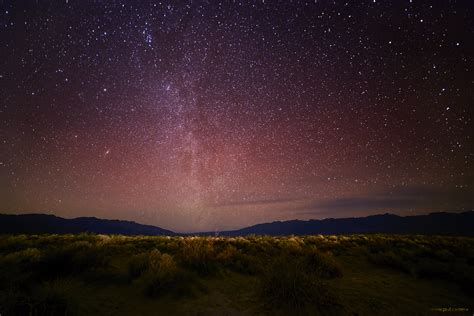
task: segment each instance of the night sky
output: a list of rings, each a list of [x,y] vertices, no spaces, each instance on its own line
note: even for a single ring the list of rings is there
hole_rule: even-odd
[[[277,220],[362,216],[388,212],[404,215],[473,209],[474,1],[321,1],[179,1],[146,3],[142,1],[0,1],[0,9],[0,213],[46,213],[66,217],[90,216],[132,220],[177,231],[223,230]]]

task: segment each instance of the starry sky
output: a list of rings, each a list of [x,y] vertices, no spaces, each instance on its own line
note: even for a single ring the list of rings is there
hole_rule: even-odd
[[[277,220],[363,216],[387,212],[404,215],[473,209],[473,202],[474,14],[474,1],[420,1],[416,0],[384,1],[154,1],[1,1],[0,9],[0,213],[47,213],[69,218],[83,216],[132,220],[181,232],[224,230]]]

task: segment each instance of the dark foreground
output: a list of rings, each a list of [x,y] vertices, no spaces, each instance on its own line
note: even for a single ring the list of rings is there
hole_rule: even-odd
[[[264,314],[283,315],[472,315],[474,298],[474,238],[373,235],[287,237],[238,237],[234,238],[204,237],[128,237],[122,236],[81,234],[77,235],[21,235],[0,237],[0,312],[1,316],[14,315],[256,315]]]

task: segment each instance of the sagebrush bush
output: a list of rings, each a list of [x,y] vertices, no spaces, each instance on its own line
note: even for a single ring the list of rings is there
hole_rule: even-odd
[[[145,252],[134,255],[130,258],[128,265],[128,273],[131,278],[135,278],[139,277],[143,274],[148,270],[157,270],[160,265],[161,259],[163,254],[156,248],[149,252]]]
[[[158,249],[154,249],[149,253],[148,258],[148,269],[151,270],[156,270],[160,269],[162,259],[163,255]]]
[[[217,262],[213,247],[213,246],[207,239],[203,238],[194,238],[192,239],[188,239],[184,245],[181,255],[181,259],[184,265],[189,268],[201,275],[211,275],[217,273]]]
[[[74,315],[78,314],[80,303],[74,299],[74,295],[72,293],[74,286],[69,279],[58,279],[58,280],[48,281],[40,285],[33,294],[33,298],[35,302],[33,313],[35,315]]]
[[[39,274],[46,277],[54,277],[65,276],[73,274],[79,274],[93,270],[102,269],[108,266],[110,258],[107,257],[101,248],[84,241],[80,241],[67,246],[48,249],[41,257],[38,270]]]
[[[334,278],[343,276],[343,269],[340,263],[334,257],[331,252],[322,252],[315,249],[308,249],[306,255],[306,262],[309,269],[313,271],[320,276],[326,278]]]
[[[417,262],[416,269],[417,275],[422,278],[448,278],[451,276],[452,270],[450,265],[440,261],[429,258],[423,258]]]
[[[368,253],[368,260],[375,264],[391,268],[407,273],[415,275],[416,273],[416,267],[413,262],[405,258],[391,250],[387,250],[374,253]]]
[[[132,278],[136,278],[140,276],[147,270],[148,266],[148,253],[141,253],[132,256],[129,261],[128,268],[128,272],[130,277]]]
[[[232,267],[235,263],[235,261],[238,255],[238,251],[234,246],[230,245],[225,245],[227,246],[223,246],[223,248],[216,256],[216,260],[218,261],[225,266]]]
[[[71,291],[75,287],[69,280],[59,279],[36,284],[28,291],[21,290],[16,287],[12,287],[0,290],[0,313],[3,315],[35,315],[39,316],[60,315],[69,315],[73,316],[78,314],[80,308],[78,303]]]
[[[156,297],[165,294],[171,294],[177,296],[182,296],[189,293],[189,287],[191,279],[187,273],[179,268],[171,255],[154,253],[150,255],[148,268],[139,280],[143,288],[144,294],[149,297]]]
[[[22,267],[26,267],[32,264],[38,263],[41,259],[41,251],[36,248],[29,248],[15,252],[8,254],[1,259],[0,263],[11,265],[16,265]]]
[[[265,269],[260,277],[260,293],[267,307],[274,309],[292,310],[294,312],[302,312],[309,309],[314,311],[336,307],[337,301],[334,295],[330,293],[328,286],[317,274],[311,272],[308,268],[307,262],[302,258],[290,259],[284,255],[272,261]]]
[[[303,313],[317,314],[319,308],[328,314],[330,309],[338,310],[338,300],[329,286],[339,284],[330,279],[341,277],[344,271],[338,260],[346,255],[367,259],[374,264],[411,274],[413,278],[440,278],[457,285],[469,295],[474,295],[474,239],[428,236],[401,236],[373,235],[280,237],[260,236],[236,237],[162,237],[98,235],[90,234],[69,235],[0,236],[0,315],[33,315],[73,313],[74,306],[63,293],[67,293],[68,286],[53,283],[66,279],[109,286],[117,284],[137,286],[149,297],[157,297],[169,294],[178,297],[193,294],[204,287],[199,281],[199,277],[209,277],[221,271],[223,276],[235,276],[225,270],[253,276],[247,280],[259,280],[259,292],[266,305],[273,310],[282,309],[288,314]]]

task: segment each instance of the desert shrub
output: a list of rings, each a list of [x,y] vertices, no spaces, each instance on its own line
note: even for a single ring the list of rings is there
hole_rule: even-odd
[[[330,278],[343,277],[343,269],[341,265],[330,252],[321,252],[314,249],[308,249],[306,256],[306,264],[308,265],[308,269],[312,270],[321,277]]]
[[[209,275],[215,274],[217,271],[217,263],[212,244],[209,243],[206,239],[202,238],[196,238],[187,240],[183,248],[181,255],[181,259],[183,263],[187,268],[191,269],[199,274],[204,276]]]
[[[166,251],[170,253],[177,253],[181,248],[181,246],[179,242],[175,240],[170,240],[166,245]]]
[[[216,259],[218,261],[224,265],[230,267],[234,265],[238,254],[238,251],[234,246],[230,245],[224,245],[219,253],[217,254]]]
[[[74,298],[74,296],[71,292],[74,286],[68,279],[59,279],[57,280],[49,281],[42,284],[39,287],[33,294],[34,304],[34,310],[33,314],[38,315],[74,315],[78,314],[79,304]]]
[[[74,274],[78,274],[96,269],[100,269],[106,267],[109,262],[109,258],[105,256],[101,248],[84,241],[79,241],[72,244],[72,245],[50,249],[44,253],[39,263],[38,272],[42,275],[48,277],[56,277]]]
[[[130,277],[132,278],[136,278],[140,276],[147,270],[148,266],[148,253],[141,253],[135,255],[131,257],[128,266],[128,272]]]
[[[466,260],[468,264],[474,266],[474,247],[471,249],[467,249],[465,254]]]
[[[34,282],[35,276],[35,272],[42,257],[41,252],[35,248],[27,248],[27,249],[8,254],[3,257],[0,257],[0,288],[6,288],[12,286],[25,287]]]
[[[245,274],[253,275],[261,273],[263,266],[264,262],[263,258],[258,256],[254,256],[241,252],[235,253],[233,265],[232,264],[231,269],[237,272]]]
[[[0,264],[15,265],[22,267],[28,266],[32,264],[40,261],[41,257],[41,251],[36,248],[26,248],[28,249],[18,251],[16,252],[10,253],[4,256],[0,262]]]
[[[73,287],[69,280],[63,280],[60,279],[42,283],[28,291],[23,290],[16,287],[10,287],[0,291],[0,313],[7,315],[69,315],[77,315],[79,311],[79,305],[71,291]]]
[[[467,294],[472,297],[474,297],[474,274],[469,274],[465,273],[467,274],[457,276],[457,283],[462,290]]]
[[[296,239],[292,238],[287,238],[289,239],[284,239],[280,241],[279,246],[281,250],[287,253],[298,254],[302,251],[302,248],[300,244]]]
[[[30,312],[30,299],[26,296],[15,286],[11,286],[5,287],[3,282],[0,291],[0,315],[28,315]]]
[[[75,272],[80,272],[85,271],[91,269],[96,269],[104,267],[108,264],[108,258],[104,256],[104,249],[97,247],[93,245],[88,245],[81,249],[76,251],[74,248],[70,250],[73,254],[72,259]]]
[[[467,294],[474,297],[474,266],[470,265],[467,263],[456,262],[458,263],[451,264],[450,269],[451,277],[458,286]]]
[[[140,253],[132,256],[128,264],[128,270],[130,278],[135,278],[140,276],[148,270],[156,270],[159,266],[163,255],[158,249],[154,249],[149,252]]]
[[[148,269],[151,270],[157,270],[160,268],[163,255],[158,249],[154,249],[149,253],[148,258]],[[167,255],[168,257],[170,256],[168,255]]]
[[[152,251],[135,255],[129,260],[128,270],[130,278],[138,278],[137,282],[142,289],[144,294],[149,297],[156,297],[165,294],[171,294],[179,297],[184,296],[190,293],[190,288],[193,278],[185,271],[180,269],[172,255],[166,253],[162,253],[157,249],[153,249]]]
[[[441,260],[445,262],[453,261],[455,258],[452,252],[447,249],[440,249],[434,251],[433,254],[436,259]]]
[[[0,253],[10,253],[19,251],[30,247],[34,247],[33,244],[32,240],[26,235],[15,235],[11,236],[0,236]]]
[[[407,273],[414,274],[416,269],[413,263],[407,258],[403,258],[398,254],[390,250],[391,251],[383,251],[376,253],[369,253],[368,256],[369,261],[375,264],[395,269]]]
[[[155,297],[173,287],[178,280],[178,270],[176,265],[172,257],[167,254],[163,255],[150,260],[150,265],[146,272],[142,276],[141,281],[143,285],[145,294],[150,297]]]
[[[38,271],[42,276],[49,277],[53,277],[64,276],[72,273],[75,269],[73,263],[73,252],[61,248],[53,249],[46,252],[45,253],[39,265]]]
[[[171,255],[167,254],[160,254],[156,253],[150,256],[148,269],[145,272],[141,277],[139,281],[143,289],[144,294],[149,297],[156,297],[161,295],[168,294],[180,297],[189,294],[191,291],[190,287],[192,279],[189,274],[179,268]]]
[[[315,274],[307,270],[307,262],[301,258],[290,260],[285,256],[281,256],[268,265],[260,277],[260,293],[267,307],[274,309],[292,310],[292,313],[299,312],[303,312],[309,309],[315,311],[322,309],[328,310],[337,306],[337,301],[335,296],[330,292],[327,284]]]
[[[422,258],[417,264],[416,271],[418,276],[422,278],[450,278],[451,272],[450,265],[430,258]]]

